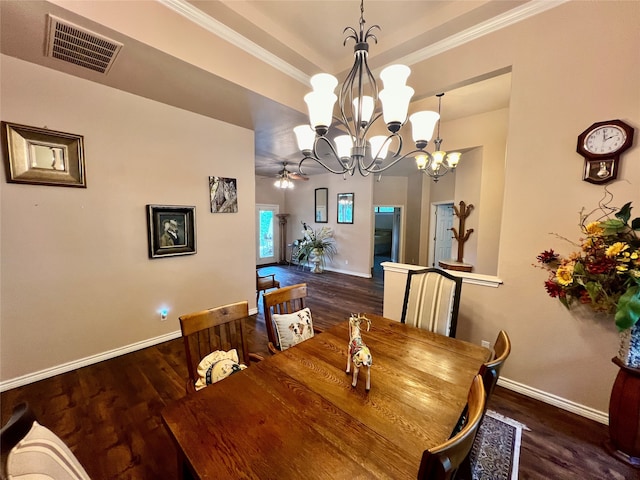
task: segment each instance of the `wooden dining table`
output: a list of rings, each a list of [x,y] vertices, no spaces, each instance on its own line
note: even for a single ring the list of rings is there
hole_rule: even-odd
[[[308,340],[262,361],[213,385],[185,397],[166,407],[162,413],[163,420],[176,446],[180,461],[193,477],[199,479],[394,479],[415,479],[424,450],[437,446],[449,438],[466,404],[468,392],[473,378],[491,353],[484,347],[415,328],[374,314],[365,314],[371,321],[371,329],[362,333],[363,340],[370,348],[373,358],[370,392],[365,390],[366,370],[361,369],[357,386],[351,387],[352,376],[345,373],[349,335],[347,321],[340,323]]]

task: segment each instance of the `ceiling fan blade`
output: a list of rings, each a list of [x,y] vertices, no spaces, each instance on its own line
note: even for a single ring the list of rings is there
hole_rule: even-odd
[[[301,174],[294,172],[289,172],[288,175],[292,180],[300,180],[307,181],[310,179],[309,178]]]

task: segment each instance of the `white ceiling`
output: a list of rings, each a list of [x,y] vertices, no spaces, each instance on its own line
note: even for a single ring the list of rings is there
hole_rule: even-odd
[[[306,114],[273,101],[214,75],[176,57],[95,22],[61,6],[73,8],[73,2],[53,1],[0,1],[0,44],[2,53],[253,130],[256,135],[256,174],[275,175],[281,168],[281,160],[296,165],[300,158],[291,128],[306,121]],[[193,29],[213,26],[230,29],[236,38],[251,45],[257,45],[275,59],[305,78],[321,71],[327,71],[342,78],[352,63],[353,41],[343,47],[343,29],[348,26],[357,28],[360,15],[360,1],[297,0],[236,0],[230,1],[158,0],[163,6],[183,13],[174,16],[176,22],[188,19]],[[497,0],[367,0],[365,4],[365,25],[379,24],[378,45],[370,45],[370,64],[374,72],[384,66],[399,61],[410,64],[430,47],[444,45],[456,38],[489,28],[497,28],[539,11],[540,2]],[[108,76],[44,56],[46,14],[51,14],[125,44]],[[447,91],[442,104],[442,119],[447,120],[506,107],[509,101],[510,75],[500,75],[492,78],[471,80],[467,86],[437,86]],[[427,87],[413,84],[409,81],[416,91],[414,109],[437,109],[436,91],[427,91]],[[129,3],[111,0],[114,11],[126,15],[129,7],[151,4],[156,0]],[[553,0],[546,3],[547,9],[564,0]],[[170,33],[171,27],[165,24],[156,26]],[[153,25],[153,17],[144,19],[145,26]],[[323,170],[304,169],[307,174],[319,173]],[[403,174],[402,169],[394,168],[394,174]],[[208,94],[203,102],[203,91]]]

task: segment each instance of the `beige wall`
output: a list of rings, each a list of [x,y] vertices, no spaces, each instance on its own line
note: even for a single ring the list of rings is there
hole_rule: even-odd
[[[575,152],[577,135],[594,122],[620,118],[640,129],[640,62],[637,55],[640,42],[640,2],[571,2],[434,58],[423,68],[413,68],[426,82],[436,71],[440,81],[449,84],[512,65],[512,87],[507,144],[504,204],[497,275],[505,282],[497,289],[464,284],[458,336],[473,341],[494,340],[499,329],[506,329],[514,342],[512,354],[503,371],[504,377],[524,385],[600,411],[607,411],[610,391],[617,369],[610,361],[617,351],[618,337],[612,322],[594,320],[565,310],[558,301],[547,297],[543,287],[545,273],[532,267],[538,253],[550,247],[567,254],[572,247],[548,233],[554,232],[571,239],[579,238],[578,213],[582,207],[594,208],[603,194],[603,188],[582,181],[583,159]],[[640,209],[640,152],[635,139],[634,147],[624,155],[617,181],[609,185],[617,206],[632,200],[636,209]],[[586,58],[598,58],[596,66]]]
[[[331,262],[327,261],[327,269],[365,277],[371,276],[373,246],[372,241],[373,223],[374,219],[372,207],[373,197],[373,177],[362,177],[357,174],[344,180],[341,175],[327,174],[311,176],[309,181],[299,181],[295,183],[295,188],[286,192],[286,201],[285,210],[281,213],[288,213],[288,239],[297,239],[302,237],[302,221],[307,223],[315,230],[326,226],[333,229],[338,253]],[[354,193],[354,224],[337,224],[337,197],[338,193]],[[328,188],[328,223],[314,223],[314,192],[316,188]]]
[[[178,315],[227,302],[247,299],[255,308],[254,213],[255,196],[253,132],[8,57],[1,56],[1,119],[7,121],[84,135],[87,179],[87,189],[11,184],[0,181],[1,217],[1,244],[0,377],[3,381],[179,331]],[[145,204],[195,205],[197,253],[189,256],[148,259]],[[210,174],[238,179],[239,212],[235,214],[211,214],[207,181]],[[169,318],[161,323],[158,312],[163,306],[169,309]]]

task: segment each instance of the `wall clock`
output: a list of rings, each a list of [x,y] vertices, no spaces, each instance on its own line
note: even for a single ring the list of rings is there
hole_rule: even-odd
[[[620,155],[632,146],[634,129],[629,125],[619,119],[594,123],[578,136],[577,147],[577,152],[585,158],[583,180],[595,184],[604,184],[616,179]]]

